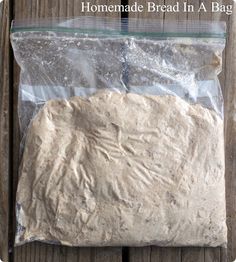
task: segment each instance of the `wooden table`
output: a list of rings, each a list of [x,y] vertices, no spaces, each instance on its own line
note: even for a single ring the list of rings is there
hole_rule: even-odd
[[[226,160],[227,213],[229,230],[228,239],[228,250],[220,248],[163,248],[155,247],[133,248],[120,247],[114,248],[72,248],[61,246],[57,246],[40,243],[31,243],[17,248],[13,248],[15,221],[14,207],[15,203],[15,193],[17,181],[19,143],[19,133],[17,113],[17,96],[19,73],[19,69],[14,61],[9,44],[9,32],[10,20],[16,18],[54,17],[61,16],[76,16],[81,15],[81,0],[5,0],[4,7],[4,11],[2,23],[5,30],[1,33],[1,46],[2,64],[1,68],[0,117],[0,211],[0,256],[5,262],[9,261],[22,262],[45,262],[49,261],[56,262],[62,261],[75,262],[122,262],[207,262],[220,262],[233,261],[236,257],[236,7],[232,16],[208,13],[152,14],[146,12],[135,14],[129,14],[129,17],[148,18],[159,18],[164,21],[168,19],[183,20],[181,19],[194,20],[225,20],[228,24],[229,32],[227,46],[223,62],[223,72],[220,77],[222,85],[225,101],[225,126]],[[119,4],[121,0],[91,0],[92,3],[107,4]],[[174,0],[159,0],[158,3],[172,4],[177,2]],[[186,0],[187,2],[198,6],[201,1],[195,0]],[[223,3],[233,3],[232,0],[222,0]],[[210,5],[211,0],[205,0],[205,5]],[[129,0],[129,4],[133,4],[136,0]],[[145,4],[145,0],[139,0],[139,3]],[[110,14],[110,16],[119,16],[122,14]],[[122,4],[128,3],[128,0],[123,0]],[[103,16],[107,14],[98,14]]]

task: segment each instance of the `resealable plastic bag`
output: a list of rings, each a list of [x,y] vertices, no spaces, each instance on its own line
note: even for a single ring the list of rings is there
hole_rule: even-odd
[[[165,246],[224,246],[227,239],[225,209],[223,121],[223,99],[218,76],[222,69],[222,53],[225,46],[226,25],[221,22],[161,22],[153,20],[120,19],[81,17],[74,19],[60,20],[15,21],[12,26],[11,40],[17,62],[21,68],[19,91],[19,113],[22,141],[22,155],[17,196],[17,224],[16,245],[35,240],[74,246],[108,246],[127,245],[141,246],[151,244]]]

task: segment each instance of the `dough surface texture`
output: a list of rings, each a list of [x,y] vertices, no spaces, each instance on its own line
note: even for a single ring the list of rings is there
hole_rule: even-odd
[[[73,246],[142,246],[147,245],[172,246],[220,246],[225,245],[227,238],[225,200],[224,156],[223,120],[215,112],[199,105],[192,105],[180,98],[172,96],[145,96],[134,94],[124,94],[107,91],[101,91],[87,98],[75,97],[68,100],[49,100],[30,123],[20,170],[20,178],[17,193],[17,208],[18,230],[16,238],[16,244],[34,240],[39,240]]]

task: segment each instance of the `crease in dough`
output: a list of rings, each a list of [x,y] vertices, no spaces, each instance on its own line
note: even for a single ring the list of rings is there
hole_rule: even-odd
[[[20,177],[17,194],[17,209],[18,229],[16,237],[16,245],[29,241],[38,240],[72,246],[142,246],[146,245],[171,246],[221,246],[226,244],[227,238],[225,200],[224,155],[223,120],[213,111],[198,105],[189,104],[180,98],[172,96],[144,96],[130,93],[125,94],[103,90],[87,98],[75,97],[68,100],[49,100],[31,122],[26,139],[24,152],[20,170]]]

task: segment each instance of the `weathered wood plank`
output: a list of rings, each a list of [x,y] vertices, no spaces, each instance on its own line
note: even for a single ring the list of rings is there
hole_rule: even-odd
[[[151,247],[131,247],[133,248],[129,248],[129,262],[150,262],[151,260]],[[157,247],[156,249],[158,249]]]
[[[181,249],[179,248],[152,248],[151,251],[151,258],[150,262],[162,262],[171,261],[169,262],[176,261],[181,261]]]
[[[236,259],[236,117],[236,75],[236,18],[235,14],[236,10],[236,4],[234,4],[234,15],[230,16],[229,27],[229,32],[226,53],[225,83],[225,88],[224,92],[225,100],[225,131],[226,153],[226,192],[227,206],[228,228],[229,228],[228,235],[228,262],[230,262]]]
[[[205,249],[205,261],[208,262],[216,261],[220,261],[224,262],[227,261],[227,249],[225,248],[213,248],[215,249],[207,248],[209,249]],[[223,53],[222,64],[222,71],[219,76],[219,78],[221,85],[223,93],[224,95],[226,91],[227,93],[226,82],[226,69],[227,65],[226,60],[226,51],[228,51],[228,46],[226,46],[226,48]],[[211,20],[214,21],[225,21],[228,25],[229,21],[229,17],[227,14],[217,12],[219,13],[211,13]],[[220,0],[219,3],[224,4],[229,4],[232,2],[229,0]]]
[[[78,262],[83,262],[92,261],[92,259],[94,252],[93,253],[94,249],[92,248],[80,248],[79,252],[77,254],[78,258]]]
[[[220,20],[227,21],[228,17],[227,15],[223,14],[207,12],[202,12],[200,13],[196,12],[196,10],[200,7],[200,3],[204,2],[208,10],[210,10],[210,5],[211,5],[210,1],[204,0],[206,1],[202,1],[188,0],[188,4],[191,4],[195,6],[195,8],[195,12],[189,12],[187,13],[187,17],[180,13],[181,14],[165,14],[165,20],[173,19],[178,20],[183,20],[187,18],[187,20],[206,20],[210,21],[213,20],[215,21]],[[204,252],[203,249],[199,249],[183,248],[182,250],[183,254],[183,258],[187,257],[189,259],[190,256],[192,260],[197,260],[201,259],[203,262],[205,258],[205,260],[208,261],[213,261],[217,259],[219,259],[219,255],[220,253],[222,257],[223,250],[222,252],[220,252],[220,248],[206,248]],[[145,12],[140,14],[132,14],[132,17],[150,18],[152,17],[157,18],[157,14],[150,13],[152,14],[150,15]],[[223,72],[220,77],[220,80],[222,84],[222,85],[224,89],[224,85],[225,77],[224,70],[223,68]],[[136,255],[132,255],[135,257],[138,253],[142,258],[147,253],[145,249],[142,253],[142,251],[138,251],[141,253],[140,255],[136,249]],[[158,249],[157,248],[156,256],[160,257],[160,253]],[[223,67],[225,67],[225,57],[223,57]],[[166,1],[164,2],[167,4],[170,2]],[[135,1],[129,1],[132,3]],[[142,261],[146,261],[144,258]],[[180,1],[181,3],[184,1]],[[205,254],[204,256],[201,254]],[[131,254],[133,253],[132,251]]]
[[[157,247],[151,246],[153,247],[134,248],[130,248],[129,255],[129,262],[164,262],[181,261],[181,249],[179,248],[171,248]]]
[[[134,18],[147,19],[159,19],[160,21],[164,20],[164,13],[162,12],[156,13],[158,12],[148,12],[147,8],[146,7],[146,1],[141,0],[135,1],[137,0],[129,0],[129,5],[132,5],[136,3],[134,2],[137,2],[139,6],[140,4],[144,5],[145,8],[144,8],[143,12],[133,12],[129,13],[129,18]],[[162,0],[158,1],[158,4],[163,5],[165,2],[165,0]]]
[[[199,8],[199,1],[193,0],[189,0],[187,1],[188,5],[193,5],[194,7],[194,12],[187,12],[187,20],[198,21],[199,21],[200,17],[200,13],[198,12],[197,12]]]
[[[122,262],[122,250],[119,248],[97,248],[93,250],[95,252],[93,253],[92,251],[92,260],[90,261],[101,262],[110,262],[108,261],[117,262]]]
[[[226,75],[226,71],[230,65],[228,63],[228,57],[226,61],[226,53],[231,56],[232,51],[230,47],[229,46],[229,39],[228,39],[226,48],[224,54],[223,52],[222,66],[223,64],[222,72],[219,77],[225,99],[225,108],[227,108],[228,100],[228,92],[227,83],[228,83],[233,80],[228,80]],[[230,259],[231,249],[232,251],[231,245],[229,240],[229,251],[225,248],[205,249],[205,260],[206,262],[211,261],[218,261],[218,260],[223,262],[227,261],[227,252],[229,255],[229,261],[231,261]],[[202,15],[202,19],[210,20],[215,21],[225,21],[229,26],[229,22],[230,16],[224,13],[211,13],[210,11],[210,13]],[[229,189],[227,183],[228,185],[228,170],[232,168],[232,166],[228,166],[228,165],[226,160],[226,189],[227,193]],[[219,3],[228,4],[232,4],[232,1],[228,0],[220,0]],[[228,149],[227,140],[227,132],[225,133],[226,149],[226,158],[227,160],[227,147]],[[233,27],[231,26],[227,29],[230,36],[231,36]],[[206,1],[205,2],[209,9],[210,6],[210,2]],[[227,197],[227,204],[229,201],[229,199],[231,195]],[[229,232],[230,236],[232,234],[231,230],[230,228]],[[226,119],[228,118],[227,115],[227,109],[226,112]],[[232,17],[234,16],[231,16],[231,23],[232,25]],[[229,214],[229,208],[226,209],[228,209],[227,213]]]
[[[110,262],[108,261],[117,262],[122,262],[122,253],[120,248],[78,248],[64,247],[66,246],[61,247],[42,243],[33,243],[27,244],[16,250],[15,254],[17,254],[17,262],[46,262],[50,261],[61,262],[74,262],[72,261],[81,262]]]
[[[221,248],[220,251],[220,260],[221,262],[225,262],[226,261],[227,262],[228,261],[227,256],[228,258],[228,248]]]
[[[129,261],[132,262],[144,262],[159,261],[160,248],[158,247],[141,247],[137,248],[129,248]],[[129,18],[144,19],[158,19],[163,22],[164,20],[164,13],[160,12],[161,13],[152,12],[154,13],[149,13],[147,12],[147,8],[145,8],[143,12],[133,13],[129,13]],[[145,1],[139,0],[137,4],[141,4],[145,6]],[[129,0],[129,4],[132,5],[137,1],[135,0]],[[164,0],[160,0],[157,4],[164,4],[165,2]]]
[[[152,246],[153,247],[133,248],[129,248],[129,261],[134,262],[170,262],[174,261],[176,262],[181,261],[181,249],[179,248],[163,248]],[[130,13],[129,17],[133,18],[144,19],[159,19],[163,24],[165,28],[165,21],[172,20],[181,20],[187,17],[187,14],[181,15],[183,14],[168,13],[166,14],[162,12],[156,13],[157,12],[149,13],[147,11],[147,9],[144,9],[144,12],[136,13]],[[157,4],[173,4],[177,2],[174,0],[162,0],[157,2],[159,3]],[[145,6],[146,1],[139,0],[137,4],[142,4]],[[131,5],[135,3],[137,1],[133,0],[129,0],[129,4]]]
[[[204,248],[189,248],[191,247],[183,249],[182,250],[182,262],[204,262]]]
[[[184,262],[189,262],[193,261],[200,262],[204,262],[204,248],[194,248],[186,247],[181,249],[181,261]],[[196,12],[187,12],[187,20],[192,21],[197,21],[202,20],[202,17],[200,17],[200,13],[196,11],[198,10],[200,5],[199,1],[192,0],[188,0],[188,4],[194,6],[194,11]],[[187,31],[189,30],[187,27]]]
[[[168,252],[164,253],[163,256],[163,261],[170,262],[172,262],[173,260],[173,258],[175,258],[174,261],[178,262],[178,261],[180,262],[181,260],[181,256],[178,254],[182,254],[182,249],[180,248],[176,248],[174,249],[169,249]],[[175,20],[178,24],[178,21],[183,20],[187,20],[187,13],[166,13],[164,19],[164,26],[165,28],[165,23],[169,21],[170,20]],[[176,3],[176,1],[172,0],[166,0],[165,3],[166,4],[170,4],[172,5]]]
[[[9,174],[10,169],[9,168],[9,127],[10,129],[9,122],[10,113],[9,108],[10,97],[9,84],[9,43],[9,34],[10,4],[9,0],[6,0],[2,6],[0,17],[1,28],[0,33],[0,63],[1,61],[0,68],[0,129],[0,191],[0,258],[5,261],[9,261],[8,249],[9,237],[8,239],[9,231],[9,192],[9,187],[10,183]]]
[[[72,248],[60,246],[48,245],[49,244],[34,242],[36,243],[30,243],[20,247],[16,247],[14,250],[14,262],[23,262],[27,261],[34,262],[65,262],[63,261],[78,262],[106,262],[111,261],[118,262],[122,261],[122,248]],[[15,0],[14,16],[16,19],[35,18],[68,17],[83,15],[81,12],[81,0]],[[19,130],[17,113],[17,109],[19,69],[15,63],[14,72],[14,161],[14,190],[14,200],[17,182],[17,177],[19,162],[18,160],[19,156],[19,145],[20,141],[19,136]],[[105,0],[98,0],[92,2],[103,4],[108,2]],[[114,3],[118,4],[121,0],[111,0],[110,4]],[[118,17],[121,15],[116,13],[108,15]],[[97,15],[92,13],[87,13],[87,15]],[[99,14],[104,16],[105,14]]]
[[[221,262],[221,249],[219,248],[205,248],[205,251],[204,256],[205,262]]]
[[[181,261],[181,249],[177,248],[169,249],[171,248],[162,248],[154,247],[150,248],[146,247],[144,248],[130,248],[130,261],[140,261],[144,262],[149,261]],[[199,7],[199,1],[192,0],[188,0],[188,4],[194,5],[195,9],[195,12],[180,13],[165,13],[167,14],[159,13],[149,13],[145,12],[136,14],[132,13],[130,17],[143,18],[160,18],[164,20],[164,26],[166,21],[173,20],[177,21],[184,20],[211,20],[211,12],[205,13],[201,13],[196,12]],[[182,248],[182,255],[183,261],[199,261],[204,262],[204,255],[206,251],[206,256],[208,262],[210,258],[214,259],[220,251],[218,248],[209,250],[207,248],[204,252],[204,248]],[[177,1],[166,0],[168,1],[158,2],[158,4],[166,3],[164,4],[173,4]],[[209,1],[205,1],[206,6],[209,7]],[[143,0],[138,2],[139,3],[145,4]],[[135,2],[134,0],[128,2],[131,4]],[[181,0],[180,3],[184,3]]]
[[[160,251],[160,262],[164,262],[168,261],[172,262],[173,261],[181,261],[181,257],[182,253],[181,252],[181,248],[161,248]],[[151,258],[151,262],[153,262],[155,261],[154,257],[155,259],[155,252],[152,252]]]
[[[182,256],[178,255],[182,253],[182,249],[180,248],[176,248],[174,249],[168,249],[168,252],[163,253],[163,261],[168,262],[172,262],[174,257],[174,261],[179,262],[181,261],[181,257]],[[169,20],[175,20],[176,22],[177,23],[182,20],[187,20],[187,13],[184,13],[180,12],[178,13],[166,13],[164,17],[164,27],[165,29],[165,24],[168,23]],[[174,0],[166,0],[165,3],[166,4],[174,5],[177,2]],[[183,1],[180,2],[183,3]]]
[[[15,202],[17,185],[18,175],[19,160],[20,140],[19,122],[18,117],[18,89],[20,69],[14,60],[14,69],[13,102],[13,131],[14,129],[13,138],[13,160],[14,158],[13,167],[13,186],[12,190],[13,198],[13,207],[12,205],[13,213],[13,218],[14,236],[15,234],[16,223],[15,218]],[[31,4],[26,0],[22,0],[22,2],[18,1],[14,1],[14,19],[26,19],[32,17],[33,14],[36,15],[35,5],[35,1],[33,0]],[[32,244],[30,253],[29,251],[28,253],[30,245],[27,245],[13,249],[13,255],[14,261],[20,261],[18,262],[28,261],[32,261],[35,257],[35,251],[34,244]],[[27,261],[26,259],[27,256]]]

